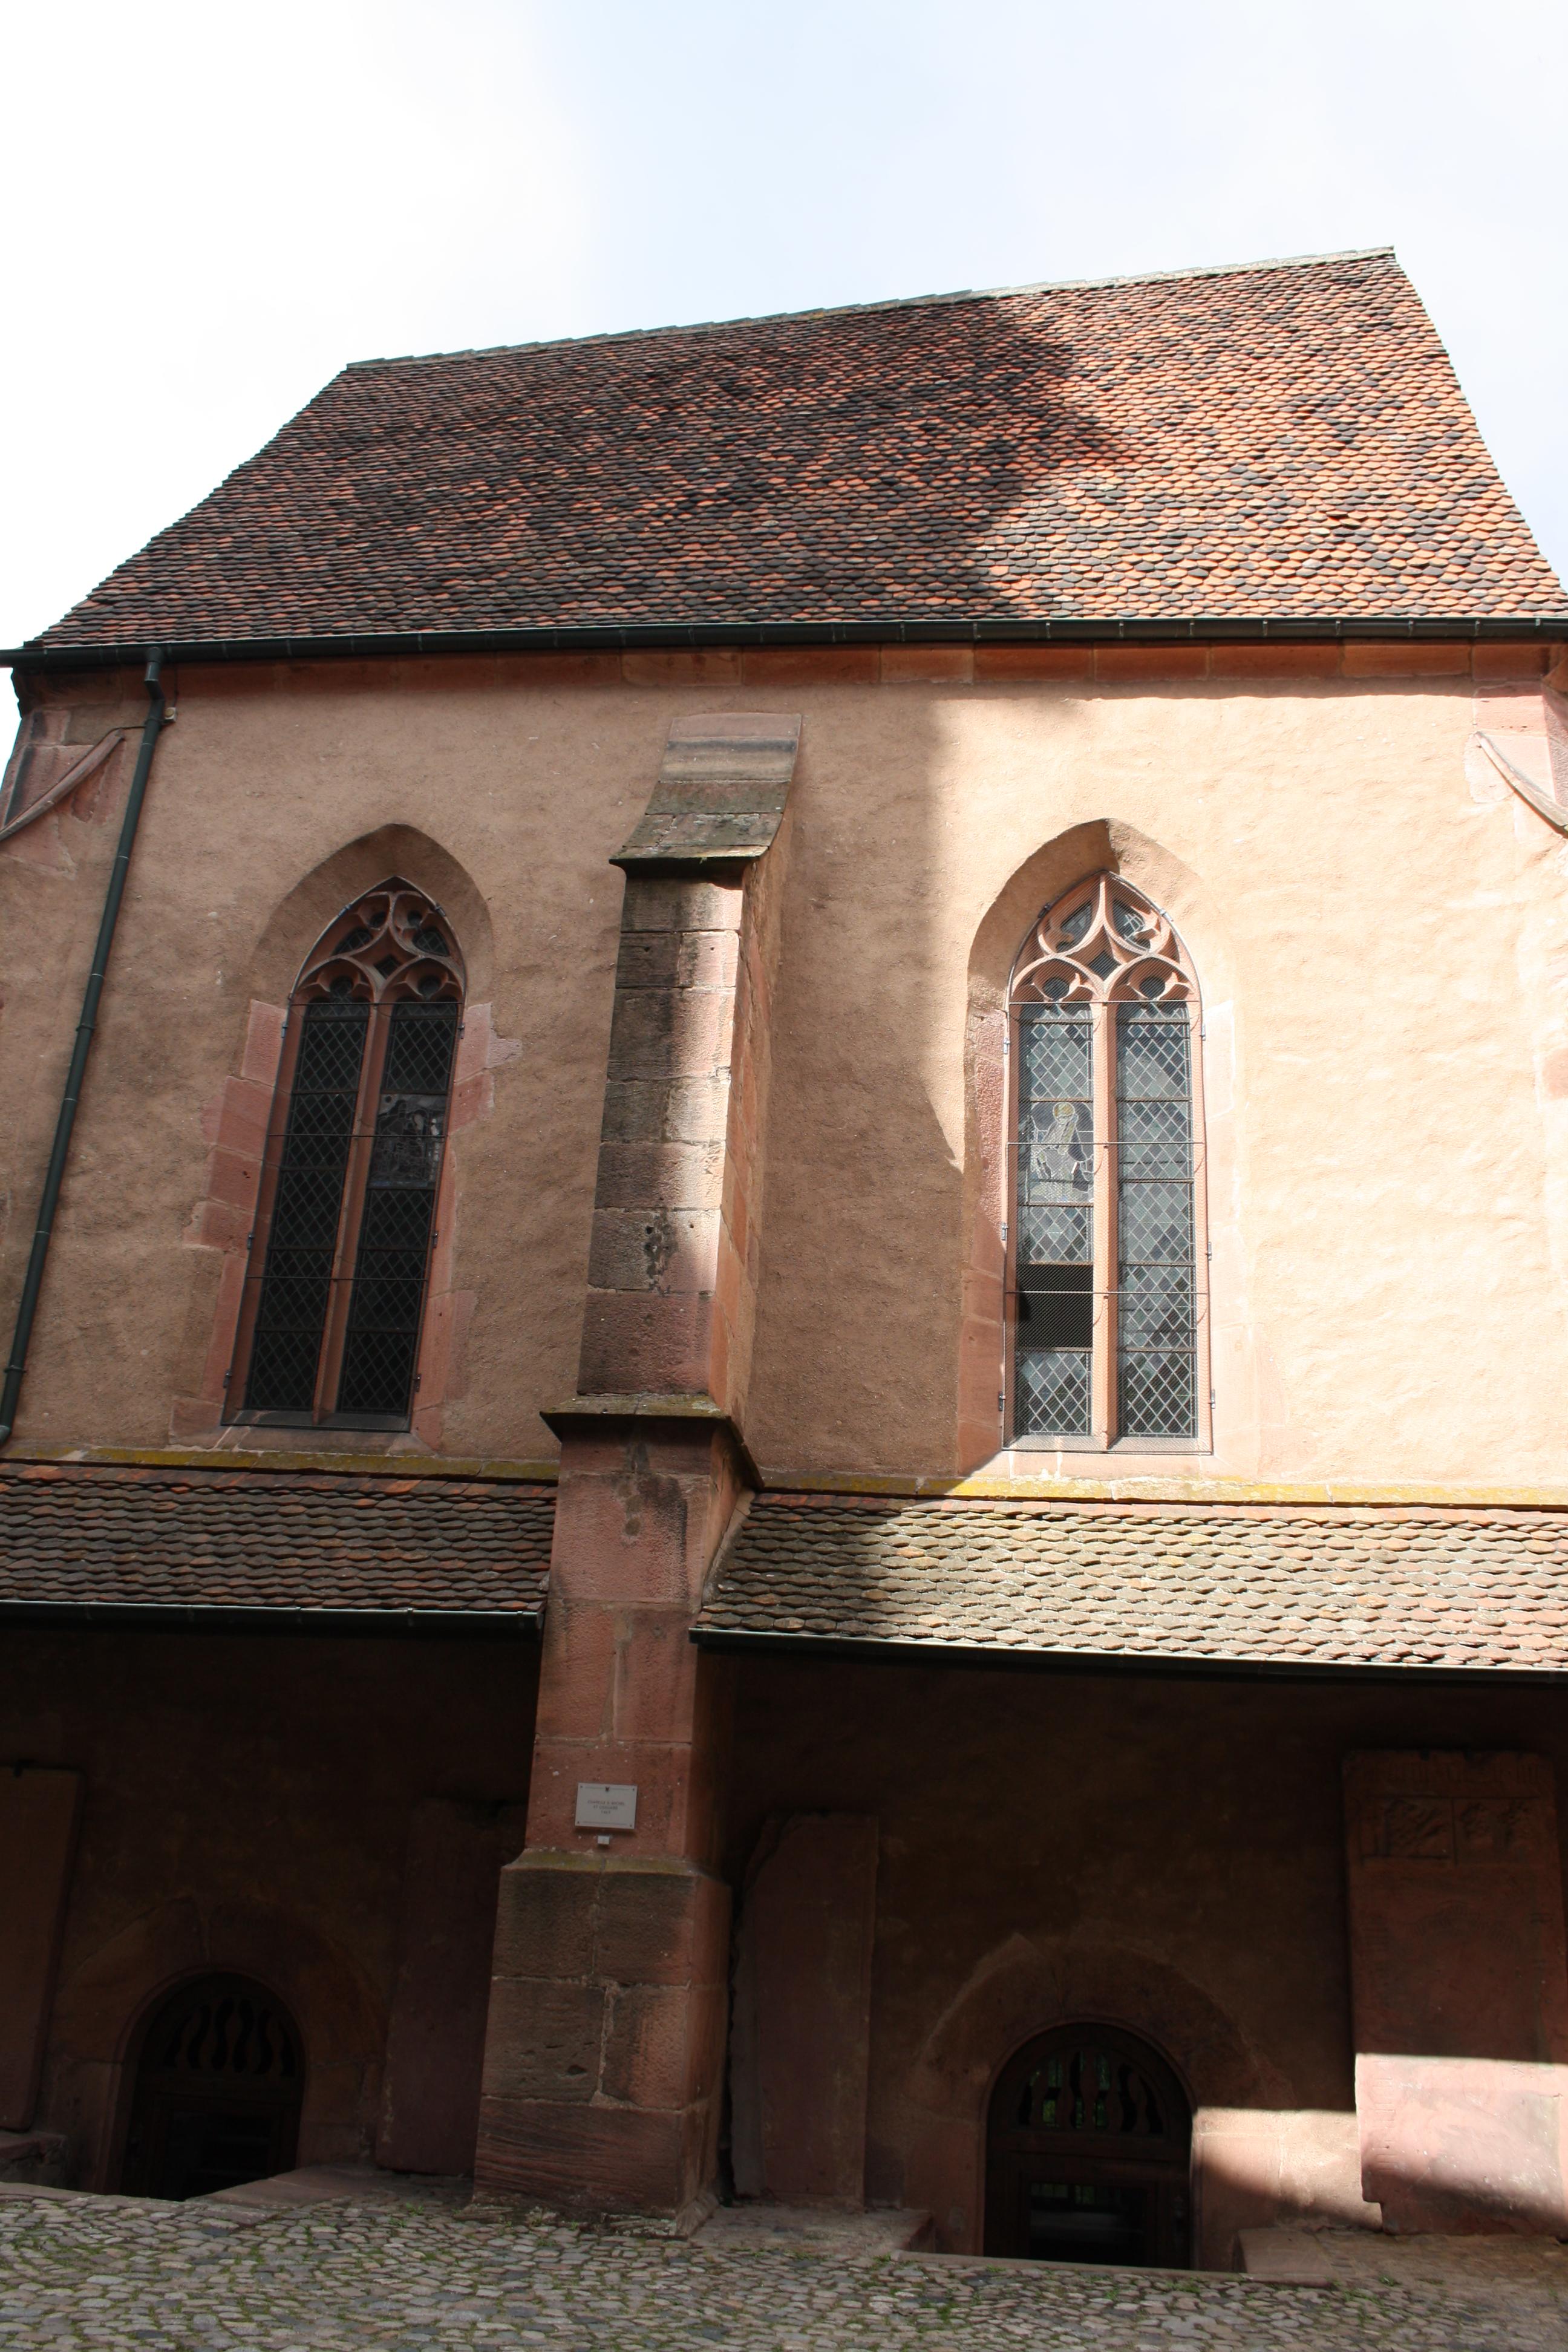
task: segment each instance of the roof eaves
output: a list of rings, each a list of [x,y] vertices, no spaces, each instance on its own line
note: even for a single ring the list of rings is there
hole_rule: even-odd
[[[542,1601],[504,1611],[435,1609],[354,1609],[232,1604],[101,1602],[84,1600],[30,1601],[0,1599],[0,1622],[17,1626],[100,1628],[161,1633],[426,1638],[537,1638],[542,1626]]]
[[[1548,614],[1485,614],[1267,616],[1187,615],[936,618],[889,616],[851,621],[660,622],[181,639],[161,635],[0,649],[0,667],[39,671],[104,668],[142,661],[156,649],[169,664],[625,650],[654,647],[838,646],[893,643],[1025,644],[1294,643],[1366,640],[1555,640],[1568,636],[1568,611]]]
[[[1479,1682],[1534,1686],[1568,1685],[1568,1673],[1552,1669],[1401,1665],[1383,1662],[1276,1660],[1130,1652],[1053,1649],[1039,1645],[966,1644],[936,1637],[872,1639],[819,1633],[799,1634],[705,1623],[700,1616],[689,1636],[696,1645],[711,1651],[855,1661],[871,1664],[1044,1672],[1078,1675],[1132,1675],[1183,1679],[1364,1684],[1373,1681],[1471,1686]]]

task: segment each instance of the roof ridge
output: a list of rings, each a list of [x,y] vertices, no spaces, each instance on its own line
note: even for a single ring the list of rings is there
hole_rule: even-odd
[[[918,295],[694,321],[670,321],[658,325],[424,353],[390,354],[344,362],[341,374],[381,368],[440,365],[464,359],[592,347],[679,334],[711,334],[731,328],[873,314],[895,310],[997,300],[1013,296],[1150,284],[1320,267],[1340,262],[1387,259],[1398,266],[1394,246],[1384,246],[1176,268],[923,293]]]

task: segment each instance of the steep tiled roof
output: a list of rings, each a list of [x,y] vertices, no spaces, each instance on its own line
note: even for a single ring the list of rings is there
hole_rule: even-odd
[[[1460,1668],[1568,1674],[1568,1512],[1392,1508],[1366,1509],[866,1499],[768,1493],[755,1499],[716,1564],[698,1622],[699,1638],[750,1637],[1131,1662],[1205,1661],[1279,1667]]]
[[[1429,319],[1389,252],[1139,279],[949,297],[567,342],[358,364],[339,375],[259,453],[45,635],[44,646],[492,628],[1089,616],[1553,616],[1568,603],[1500,483]]]
[[[507,1620],[521,1631],[535,1627],[542,1604],[553,1517],[553,1490],[547,1486],[430,1476],[381,1477],[247,1470],[162,1470],[47,1464],[0,1468],[0,1614],[78,1613],[86,1606],[112,1619],[139,1611],[218,1610],[258,1619],[272,1612],[374,1622]]]

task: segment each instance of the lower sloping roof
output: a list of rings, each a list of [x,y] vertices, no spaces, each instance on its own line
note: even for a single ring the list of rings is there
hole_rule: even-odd
[[[553,1519],[553,1488],[506,1480],[335,1475],[255,1469],[167,1470],[51,1463],[0,1466],[0,1617],[44,1622],[159,1622],[303,1631],[537,1633],[542,1607]]]
[[[1208,1667],[1234,1671],[1480,1671],[1568,1675],[1568,1512],[1521,1509],[1372,1508],[865,1498],[772,1492],[757,1496],[731,1531],[711,1573],[694,1635],[709,1644],[964,1654],[1040,1664]]]

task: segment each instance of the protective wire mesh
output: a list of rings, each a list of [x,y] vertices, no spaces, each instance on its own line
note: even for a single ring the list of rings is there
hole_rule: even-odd
[[[1185,1004],[1123,1003],[1117,1011],[1118,1178],[1118,1424],[1121,1436],[1183,1438],[1196,1434],[1195,1264],[1189,1013]]]

